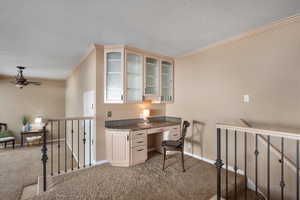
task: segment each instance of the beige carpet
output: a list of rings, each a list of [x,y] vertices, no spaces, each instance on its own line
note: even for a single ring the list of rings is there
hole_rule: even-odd
[[[54,177],[52,181],[53,187],[46,192],[32,199],[35,200],[41,199],[48,200],[52,199],[75,200],[81,200],[85,199],[94,200],[99,199],[138,200],[144,199],[147,200],[154,200],[158,199],[171,200],[195,199],[200,200],[208,199],[216,194],[216,170],[214,166],[187,156],[185,156],[186,172],[182,174],[179,156],[171,156],[167,161],[167,167],[165,171],[161,171],[162,163],[162,155],[156,154],[145,163],[133,167],[127,168],[113,167],[107,164],[59,176]],[[230,191],[233,187],[233,174],[230,172]],[[243,178],[239,175],[238,180],[239,187],[242,187]]]
[[[0,200],[17,200],[21,198],[22,192],[24,187],[34,184],[37,184],[37,177],[42,174],[41,151],[41,146],[35,146],[31,147],[18,147],[13,150],[12,148],[0,149]],[[53,152],[54,161],[53,168],[54,172],[57,172],[57,143],[54,143],[53,148]],[[64,148],[61,148],[61,165],[61,169],[64,169]],[[49,144],[48,146],[48,155],[50,160],[51,153],[51,149]],[[50,172],[50,162],[48,162],[48,167],[47,171]],[[70,159],[70,152],[68,152],[68,156]],[[63,146],[64,143],[62,141],[61,145]],[[71,161],[67,164],[70,165]]]
[[[167,167],[165,171],[161,171],[162,163],[162,156],[159,154],[155,154],[145,163],[134,167],[126,168],[113,167],[107,164],[62,175],[53,177],[51,182],[52,188],[38,196],[31,199],[36,200],[43,199],[48,200],[56,199],[69,200],[84,199],[88,200],[105,199],[135,200],[144,199],[148,200],[163,199],[169,200],[196,199],[202,200],[211,198],[216,192],[216,170],[214,166],[187,156],[185,156],[186,172],[182,174],[180,162],[180,157],[171,155],[167,161]],[[37,176],[42,174],[40,145],[37,147],[27,147],[21,148],[0,150],[0,200],[19,200],[24,187],[37,183]],[[233,192],[233,174],[230,172],[230,186],[229,190]],[[243,178],[238,175],[238,182],[239,188],[243,188]],[[64,152],[62,147],[61,170],[64,170]],[[57,158],[54,161],[54,172],[57,172]],[[54,145],[54,156],[57,152],[57,145]],[[51,156],[50,145],[48,146],[49,152],[49,159]],[[50,171],[50,162],[48,162],[48,175]],[[68,162],[68,169],[70,166],[70,162]],[[70,155],[68,151],[68,159]]]

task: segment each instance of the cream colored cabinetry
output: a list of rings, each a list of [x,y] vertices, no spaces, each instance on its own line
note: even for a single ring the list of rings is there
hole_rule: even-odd
[[[158,128],[149,129],[138,131],[122,131],[111,129],[106,129],[106,145],[107,159],[111,164],[113,166],[124,166],[122,167],[132,166],[137,164],[144,163],[147,159],[148,154],[147,143],[147,136],[153,134],[159,133],[163,133],[162,140],[178,140],[180,137],[180,127],[179,125],[173,126]],[[159,140],[158,143],[162,143]]]
[[[173,102],[174,96],[174,64],[172,60],[161,60],[161,74],[160,72],[161,77],[160,79],[161,85],[160,83],[161,89],[161,102],[168,103]]]
[[[160,101],[160,62],[159,58],[147,56],[145,56],[144,65],[144,72],[145,70],[144,77],[144,93],[145,99],[155,100]]]
[[[172,58],[162,56],[155,54],[131,47],[125,46],[105,46],[104,55],[105,83],[104,103],[140,103],[146,100],[151,100],[156,103],[164,103],[173,102],[174,98],[174,62]]]
[[[123,103],[124,101],[124,49],[120,48],[109,48],[104,50],[104,60],[105,68],[104,72],[105,76],[104,78],[105,84],[104,95],[105,97],[104,102],[107,103]]]
[[[106,144],[107,160],[114,166],[129,166],[130,164],[130,147],[129,132],[124,131],[112,130],[108,130],[110,131],[106,131]]]
[[[143,55],[140,53],[133,51],[132,51],[125,49],[125,102],[128,103],[138,103],[143,102]]]
[[[134,165],[142,163],[146,161],[147,159],[147,134],[146,130],[141,131],[131,132],[131,147],[130,151],[131,155],[131,165]]]

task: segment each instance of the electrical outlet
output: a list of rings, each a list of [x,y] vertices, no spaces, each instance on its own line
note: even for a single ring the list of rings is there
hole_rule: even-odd
[[[246,103],[250,103],[250,96],[248,95],[244,95],[243,98],[243,102]]]
[[[112,111],[108,111],[107,114],[108,119],[109,118],[112,117]]]

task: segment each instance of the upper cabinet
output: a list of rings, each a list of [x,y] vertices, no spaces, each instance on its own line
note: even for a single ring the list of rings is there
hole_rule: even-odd
[[[124,79],[123,81],[124,73],[124,53],[123,49],[106,49],[104,54],[105,58],[105,78],[104,76],[105,82],[105,103],[123,103],[124,99]]]
[[[126,87],[125,92],[125,101],[129,103],[135,103],[142,102],[143,100],[143,55],[132,51],[126,50],[125,49],[126,57],[126,62],[125,71],[126,69],[125,78],[125,83]]]
[[[104,53],[105,79],[104,100],[105,103],[141,103],[145,100],[150,100],[155,103],[170,103],[174,101],[174,63],[172,58],[165,57],[127,46],[106,46]]]
[[[173,102],[174,84],[174,66],[172,61],[161,60],[161,98],[161,102]]]
[[[144,77],[144,95],[146,100],[150,99],[151,100],[160,100],[160,86],[159,88],[160,82],[160,60],[157,58],[153,57],[145,56],[144,65],[145,72]]]

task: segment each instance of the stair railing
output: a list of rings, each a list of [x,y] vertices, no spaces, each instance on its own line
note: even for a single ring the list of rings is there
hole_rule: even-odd
[[[92,166],[92,142],[93,144],[92,136],[93,124],[95,117],[73,117],[71,118],[54,118],[44,119],[45,123],[43,127],[43,143],[41,151],[42,153],[43,177],[43,191],[47,191],[47,173],[50,172],[50,176],[54,176],[63,172],[66,173],[77,169],[84,168]],[[48,155],[48,149],[50,149],[50,158]],[[88,147],[89,152],[86,152],[86,147]],[[88,153],[88,158],[86,158],[86,153]],[[48,163],[48,159],[50,159],[50,163]],[[55,171],[54,166],[56,169]]]
[[[275,151],[280,155],[280,182],[279,184],[281,189],[280,194],[280,198],[283,200],[285,197],[285,175],[284,166],[286,162],[289,166],[293,166],[293,162],[284,155],[285,139],[290,139],[295,141],[296,159],[295,169],[296,175],[295,185],[296,183],[295,199],[299,199],[299,150],[300,130],[285,130],[281,128],[267,128],[249,127],[249,124],[244,121],[242,124],[216,123],[217,135],[217,158],[215,163],[217,170],[217,200],[221,200],[221,198],[231,198],[228,192],[228,168],[229,164],[228,159],[228,134],[233,132],[234,136],[234,189],[234,198],[232,199],[237,199],[237,174],[238,170],[237,157],[237,134],[243,134],[244,138],[244,160],[243,158],[244,166],[244,182],[245,186],[244,199],[247,199],[248,182],[247,161],[247,146],[248,148],[247,136],[250,134],[254,135],[255,139],[254,144],[255,168],[254,166],[255,174],[255,194],[257,199],[259,199],[263,196],[259,193],[258,186],[258,155],[259,157],[258,139],[260,138],[267,143],[267,158],[266,162],[267,168],[267,181],[266,198],[269,200],[271,199],[270,187],[270,180],[271,176],[270,171],[270,153],[271,148]],[[225,134],[225,167],[222,159],[221,144],[221,139],[223,134]],[[272,147],[270,141],[271,137],[280,138],[280,142],[281,150],[277,149],[273,144]],[[221,181],[222,175],[222,168],[225,168],[225,194],[223,194]],[[263,136],[267,136],[266,140]]]
[[[297,167],[295,162],[294,161],[284,154],[283,157],[284,157],[284,161],[288,167],[289,166],[296,174],[297,172]],[[270,148],[272,152],[275,155],[279,158],[279,162],[281,162],[281,152],[276,146],[271,143],[270,144]],[[268,144],[268,140],[264,137],[262,135],[258,135],[258,139],[262,142],[261,143],[267,146]],[[242,119],[240,119],[241,123],[248,127],[252,127],[246,120]]]

